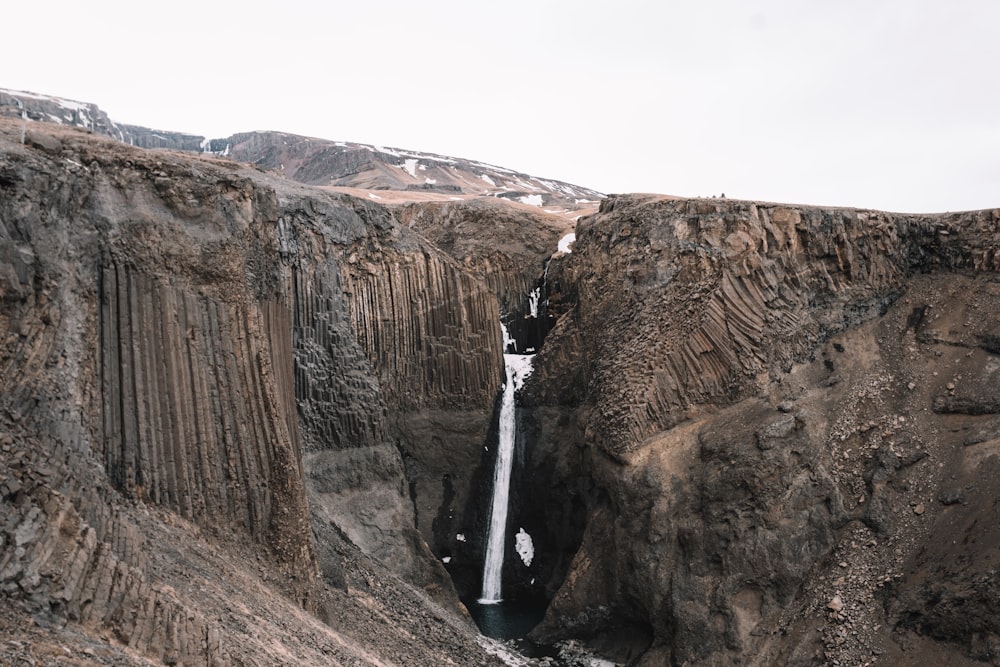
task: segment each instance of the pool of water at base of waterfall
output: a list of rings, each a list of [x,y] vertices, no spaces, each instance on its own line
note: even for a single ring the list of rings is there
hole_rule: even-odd
[[[538,644],[527,638],[527,634],[543,619],[547,604],[545,600],[517,600],[488,604],[483,604],[475,600],[464,600],[466,606],[483,635],[512,643],[520,654],[528,658],[558,657],[559,653],[557,647]],[[557,661],[554,665],[562,664]]]

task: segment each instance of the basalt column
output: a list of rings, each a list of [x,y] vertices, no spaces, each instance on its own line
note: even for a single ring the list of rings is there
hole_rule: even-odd
[[[402,459],[420,533],[439,560],[450,561],[464,538],[461,514],[470,497],[484,492],[472,484],[472,476],[482,463],[494,400],[503,378],[500,331],[496,324],[497,300],[482,284],[448,257],[427,246],[393,250],[359,246],[342,268],[345,290],[349,294],[350,315],[361,347],[376,372],[386,402],[388,431]]]

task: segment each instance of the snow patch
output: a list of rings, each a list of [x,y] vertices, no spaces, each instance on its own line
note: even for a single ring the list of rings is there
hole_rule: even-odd
[[[536,192],[543,191],[545,188],[540,188],[529,183],[518,177],[514,179],[514,183],[519,187],[528,190]]]
[[[490,185],[495,187],[496,185],[495,181],[486,174],[485,173],[480,175],[480,178],[484,181]]]
[[[425,184],[431,185],[435,185],[437,183],[436,179],[428,178],[425,177]]]
[[[419,162],[417,159],[405,159],[403,165],[399,165],[413,177],[416,178],[416,169]]]
[[[451,562],[451,560],[452,560],[450,556],[446,556],[441,559],[443,563],[447,564]]]
[[[383,199],[373,193],[368,193],[368,197],[374,200],[378,200]]]
[[[0,90],[14,97],[33,99],[51,102],[70,110],[79,111],[85,111],[89,106],[89,104],[58,97],[5,89]]]
[[[574,232],[571,232],[562,237],[558,243],[558,251],[565,253],[572,253],[571,246],[576,241],[576,236]]]
[[[457,534],[456,535],[456,540],[460,542],[466,542],[466,537],[463,533],[459,533]]]
[[[353,144],[359,148],[396,157],[414,158],[416,161],[425,160],[423,161],[441,162],[451,164],[457,163],[456,159],[438,155],[391,148],[387,147],[361,144]]]
[[[525,354],[504,354],[505,365],[510,367],[512,371],[512,375],[515,391],[519,390],[523,387],[524,383],[531,374],[533,370],[533,360],[535,355]]]
[[[515,538],[515,548],[525,566],[530,567],[534,557],[534,551],[533,542],[531,536],[521,527]]]
[[[518,200],[525,204],[535,206],[542,206],[543,202],[541,195],[531,195],[527,196],[522,196]]]
[[[553,192],[563,190],[559,183],[538,178],[534,177],[533,178],[534,181],[541,184],[544,187]]]

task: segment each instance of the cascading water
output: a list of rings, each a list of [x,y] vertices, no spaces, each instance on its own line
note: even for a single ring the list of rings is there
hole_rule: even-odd
[[[542,278],[528,293],[523,312],[516,309],[509,314],[514,337],[501,320],[505,369],[505,378],[498,421],[499,440],[493,478],[493,486],[482,583],[481,597],[474,600],[462,598],[484,636],[507,640],[527,657],[547,659],[545,664],[556,666],[581,664],[575,658],[565,663],[555,647],[537,644],[528,639],[528,634],[543,618],[548,601],[533,575],[540,571],[538,561],[545,554],[544,547],[536,559],[534,540],[524,527],[512,522],[517,534],[509,535],[507,529],[517,431],[516,424],[517,411],[515,395],[533,371],[534,352],[539,349],[554,319],[548,312],[548,294],[547,281],[549,264],[546,260]],[[508,599],[503,598],[503,568],[507,552],[516,553],[521,562],[508,571],[521,579],[508,583]],[[559,253],[571,253],[574,234],[570,233],[559,240]],[[593,656],[582,656],[588,664],[612,664]],[[525,515],[524,508],[516,505],[525,499],[516,497],[513,512]],[[526,450],[525,459],[531,456]]]
[[[502,571],[505,549],[509,494],[516,435],[516,420],[515,393],[531,373],[534,355],[524,355],[506,352],[512,346],[516,353],[516,344],[511,338],[505,325],[501,324],[503,334],[505,370],[506,380],[503,392],[498,426],[499,442],[493,480],[493,491],[481,598],[477,601],[483,604],[495,604],[501,602]]]

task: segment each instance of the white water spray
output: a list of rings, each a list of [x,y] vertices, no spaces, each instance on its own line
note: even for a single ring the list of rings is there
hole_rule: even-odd
[[[493,492],[481,597],[478,601],[482,604],[495,604],[501,602],[502,569],[504,557],[510,485],[516,434],[516,422],[515,393],[531,373],[534,355],[504,354],[506,381],[503,392],[498,426],[499,434],[499,443],[493,481]],[[505,351],[508,344],[513,342],[505,326],[501,322]]]
[[[529,313],[531,318],[537,318],[539,311],[539,302],[541,294],[541,288],[535,287],[529,294]]]

